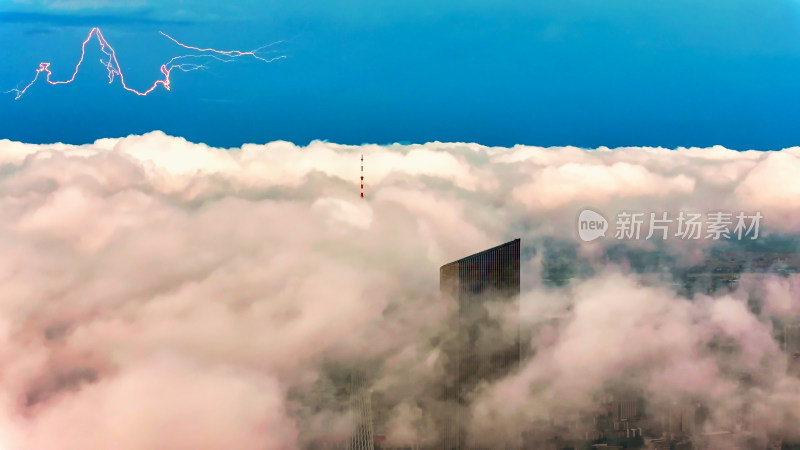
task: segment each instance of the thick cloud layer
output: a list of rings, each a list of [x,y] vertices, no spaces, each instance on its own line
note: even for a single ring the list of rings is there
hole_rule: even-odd
[[[785,236],[800,229],[800,147],[773,152],[735,152],[723,148],[675,149],[486,148],[475,144],[431,143],[422,145],[346,146],[315,141],[303,148],[284,141],[219,150],[156,132],[82,146],[25,144],[0,140],[0,399],[0,449],[175,448],[301,448],[314,439],[348,435],[347,405],[335,394],[337,365],[370,364],[370,385],[390,401],[387,440],[435,439],[436,427],[418,406],[436,407],[436,390],[445,374],[440,340],[453,307],[438,297],[438,269],[442,264],[517,237],[537,255],[523,262],[521,309],[498,306],[491,311],[504,325],[481,345],[505,345],[518,324],[528,331],[537,352],[509,377],[479,386],[471,406],[473,438],[489,444],[540,419],[585,408],[598,391],[613,382],[643,391],[653,403],[689,398],[711,405],[713,425],[723,427],[735,420],[724,413],[746,402],[757,412],[763,432],[792,431],[800,404],[800,386],[785,374],[785,356],[773,336],[773,319],[800,320],[799,279],[773,276],[743,278],[740,289],[731,295],[686,299],[667,284],[646,285],[623,264],[609,262],[601,250],[614,243],[613,233],[596,242],[579,243],[576,230],[577,212],[588,206],[611,218],[618,212],[741,211],[762,214],[761,236]],[[583,280],[561,290],[545,286],[547,242],[567,243],[589,270]],[[626,245],[644,250],[658,249],[687,264],[716,244],[715,240],[625,241]],[[710,342],[723,339],[738,350],[723,354],[706,350]],[[365,199],[359,198],[360,154],[364,154]],[[758,313],[747,305],[753,294],[764,300]],[[748,388],[740,381],[744,373],[758,381]]]

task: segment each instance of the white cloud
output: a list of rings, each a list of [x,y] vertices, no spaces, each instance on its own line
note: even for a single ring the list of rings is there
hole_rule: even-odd
[[[403,442],[412,435],[409,424],[421,418],[412,400],[426,397],[442,375],[443,353],[429,340],[442,330],[448,306],[438,299],[438,266],[517,236],[527,243],[545,236],[575,241],[576,208],[591,205],[610,215],[620,209],[661,210],[727,208],[760,209],[772,231],[797,231],[797,148],[769,154],[721,149],[663,149],[489,148],[474,144],[431,143],[411,146],[348,146],[316,141],[303,148],[285,141],[223,150],[154,132],[81,146],[24,144],[0,140],[0,367],[0,440],[11,449],[99,448],[301,448],[309,435],[340,434],[346,427],[331,408],[317,413],[289,393],[307,392],[322,375],[320,363],[328,356],[346,360],[381,357],[387,365],[376,386],[403,401],[394,408],[392,439]],[[547,347],[517,375],[487,387],[474,409],[476,417],[499,418],[511,427],[552,412],[556,400],[572,399],[558,407],[586,403],[590,391],[625,370],[640,371],[639,383],[656,396],[680,393],[730,393],[734,385],[713,356],[697,350],[717,332],[743,344],[742,371],[754,360],[773,364],[778,354],[764,321],[735,297],[688,303],[666,289],[644,288],[624,274],[605,270],[574,290],[555,293],[540,287],[540,261],[524,264],[523,326],[540,329],[536,342]],[[765,314],[798,314],[796,280],[754,280],[766,297]],[[768,383],[761,406],[787,408],[780,398],[797,394],[797,385],[782,379]],[[360,154],[364,154],[365,199],[360,198]],[[562,324],[542,326],[542,316],[562,317]]]

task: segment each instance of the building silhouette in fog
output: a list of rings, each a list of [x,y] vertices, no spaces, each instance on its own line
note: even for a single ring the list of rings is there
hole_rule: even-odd
[[[786,325],[784,333],[784,348],[788,358],[788,371],[792,376],[800,377],[800,324],[792,324],[790,325]]]
[[[514,302],[520,293],[520,238],[441,266],[440,271],[440,292],[449,303],[457,306],[451,320],[453,332],[444,348],[448,359],[447,376],[443,390],[443,400],[450,406],[440,419],[439,425],[441,448],[448,450],[465,448],[465,427],[469,420],[466,407],[468,393],[482,380],[491,380],[501,377],[518,366],[520,357],[520,341],[518,332],[515,341],[502,348],[487,348],[476,345],[481,338],[481,334],[501,325],[492,321],[485,306],[487,301]]]
[[[520,238],[446,264],[440,268],[440,293],[455,307],[450,319],[449,334],[441,335],[443,352],[446,356],[446,380],[441,388],[439,405],[422,405],[422,413],[434,421],[439,435],[438,442],[429,442],[423,445],[419,442],[401,447],[394,447],[386,442],[386,427],[390,405],[372,391],[370,369],[366,367],[350,368],[346,377],[348,381],[345,391],[348,398],[348,409],[352,423],[349,438],[314,443],[310,448],[330,450],[387,450],[397,448],[412,450],[420,448],[451,449],[465,449],[465,428],[469,421],[467,398],[471,390],[482,380],[490,381],[505,375],[520,363],[519,332],[514,340],[499,348],[475,345],[487,332],[500,331],[500,323],[491,319],[486,308],[487,301],[514,302],[520,293]]]
[[[371,400],[371,393],[367,384],[367,378],[364,371],[356,370],[351,374],[350,387],[350,407],[351,419],[353,422],[353,434],[350,439],[349,450],[374,450],[373,416]]]

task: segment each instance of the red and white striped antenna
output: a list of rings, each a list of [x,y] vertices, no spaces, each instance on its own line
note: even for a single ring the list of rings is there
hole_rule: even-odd
[[[363,173],[364,166],[363,165],[363,153],[361,156],[361,198],[364,198],[364,194],[363,192],[364,186],[363,182],[364,178]]]

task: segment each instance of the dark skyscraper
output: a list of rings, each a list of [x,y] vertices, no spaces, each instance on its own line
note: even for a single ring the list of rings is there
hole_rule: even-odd
[[[465,427],[470,418],[466,415],[468,393],[482,380],[491,380],[505,375],[519,363],[519,334],[514,342],[501,345],[487,345],[493,332],[499,333],[500,324],[491,319],[486,308],[486,301],[514,302],[520,292],[520,238],[498,246],[463,258],[440,267],[440,289],[443,297],[458,307],[452,319],[454,333],[445,348],[449,360],[448,375],[444,389],[444,399],[452,405],[453,410],[441,423],[441,447],[448,450],[464,448]]]

